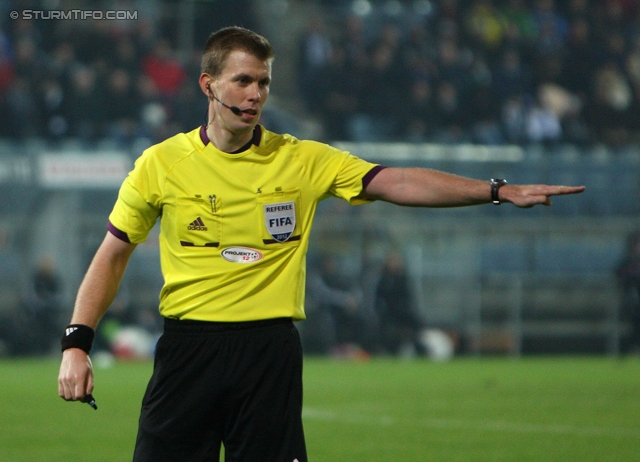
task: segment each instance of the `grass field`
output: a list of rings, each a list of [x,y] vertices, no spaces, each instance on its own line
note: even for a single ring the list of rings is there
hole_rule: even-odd
[[[447,363],[421,361],[405,362],[378,359],[363,363],[340,362],[327,359],[307,358],[305,365],[305,405],[304,416],[310,459],[315,462],[498,461],[588,461],[607,462],[640,461],[640,358],[618,360],[596,357],[550,357],[515,360],[503,358],[471,359],[463,358]],[[85,404],[65,402],[57,397],[57,360],[0,360],[0,462],[90,462],[131,460],[140,402],[151,368],[151,363],[118,363],[107,369],[96,368],[96,398],[99,409],[95,411]]]

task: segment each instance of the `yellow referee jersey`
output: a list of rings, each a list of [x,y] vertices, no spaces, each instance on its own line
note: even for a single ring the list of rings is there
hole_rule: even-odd
[[[283,317],[304,319],[305,259],[313,218],[319,201],[330,196],[340,197],[355,205],[367,202],[357,197],[362,192],[364,176],[377,166],[322,143],[299,140],[289,135],[279,135],[258,126],[259,142],[242,152],[231,154],[217,150],[208,140],[203,128],[177,135],[146,150],[121,186],[118,199],[109,218],[110,228],[115,234],[124,233],[131,243],[143,243],[157,218],[161,216],[160,251],[164,284],[160,296],[160,312],[164,317],[211,321],[244,321]]]

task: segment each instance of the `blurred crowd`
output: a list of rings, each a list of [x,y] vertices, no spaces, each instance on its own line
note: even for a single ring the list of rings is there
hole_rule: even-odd
[[[180,37],[179,23],[182,5],[174,1],[151,0],[144,2],[129,0],[96,3],[92,2],[15,0],[0,4],[0,138],[23,140],[38,137],[52,143],[73,138],[89,146],[104,139],[121,146],[127,146],[139,139],[156,142],[176,133],[194,128],[205,122],[206,102],[197,85],[202,47],[208,36],[213,30],[229,23],[241,22],[252,26],[251,19],[245,19],[248,1],[239,0],[232,5],[219,5],[215,2],[194,2],[192,23],[189,33],[198,46],[177,48]],[[127,12],[136,19],[110,20],[58,20],[46,19],[50,11],[68,11],[75,8],[86,10],[111,10]],[[19,13],[29,9],[40,12],[40,17],[33,14],[29,20],[20,13],[16,19],[10,19],[10,10]]]
[[[7,24],[7,29],[0,31],[0,137],[23,139],[40,137],[52,142],[71,137],[90,143],[103,138],[110,138],[118,142],[128,143],[139,137],[159,139],[180,130],[178,126],[198,124],[195,111],[184,111],[185,107],[193,108],[194,89],[186,81],[186,75],[197,75],[197,64],[189,60],[183,63],[175,57],[170,42],[159,37],[152,21],[114,21],[90,24],[86,21],[45,21],[18,19]]]
[[[314,2],[323,14],[315,14],[297,37],[298,50],[296,86],[307,115],[321,122],[323,140],[504,144],[555,143],[569,142],[584,145],[602,142],[614,145],[640,141],[640,6],[636,0],[496,0],[340,1],[320,0]],[[196,86],[203,34],[193,37],[193,50],[177,49],[177,17],[164,22],[138,8],[144,3],[122,0],[113,5],[141,12],[136,20],[103,21],[9,20],[9,8],[38,7],[48,3],[64,6],[64,1],[13,0],[0,6],[0,138],[20,139],[39,137],[51,142],[71,138],[90,143],[106,139],[125,146],[142,137],[152,143],[205,122],[206,101]],[[197,31],[212,31],[223,21],[252,25],[250,2],[243,0],[237,9],[219,2],[194,2],[208,12],[196,15]]]
[[[451,0],[404,2],[355,2],[367,15],[345,14],[340,2],[325,0],[326,11],[335,15],[314,17],[307,27],[300,45],[300,89],[309,109],[322,119],[329,132],[328,138],[358,141],[391,141],[498,144],[561,143],[589,144],[603,142],[612,144],[637,142],[640,138],[640,3],[634,0]]]

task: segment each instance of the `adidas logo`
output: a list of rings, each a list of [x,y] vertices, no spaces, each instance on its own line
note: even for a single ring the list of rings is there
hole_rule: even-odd
[[[65,336],[69,336],[70,335],[78,329],[77,327],[68,327],[65,331]]]
[[[207,231],[208,229],[201,218],[202,217],[198,217],[198,218],[188,225],[188,230],[203,231]]]

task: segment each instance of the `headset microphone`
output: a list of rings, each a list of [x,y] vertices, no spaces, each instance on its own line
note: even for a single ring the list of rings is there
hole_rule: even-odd
[[[236,115],[239,116],[243,114],[243,111],[239,108],[235,106],[230,106],[226,104],[219,99],[214,95],[212,94],[214,98],[215,99],[223,106],[228,109]]]
[[[221,101],[221,100],[214,95],[209,87],[208,83],[206,88],[209,92],[209,94],[223,106],[228,109],[235,114],[235,115],[240,116],[244,113],[242,110],[236,106],[230,106]]]

